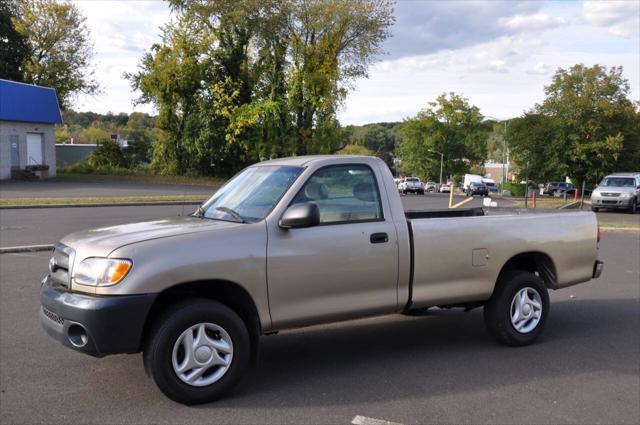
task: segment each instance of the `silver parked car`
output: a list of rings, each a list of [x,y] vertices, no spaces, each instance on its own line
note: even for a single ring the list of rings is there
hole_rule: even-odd
[[[640,171],[633,173],[615,173],[605,177],[591,195],[592,210],[597,211],[601,208],[624,209],[632,213],[637,213],[640,202]]]

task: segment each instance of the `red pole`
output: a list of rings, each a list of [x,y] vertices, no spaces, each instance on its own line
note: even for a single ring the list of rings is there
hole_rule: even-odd
[[[533,193],[532,202],[533,200],[533,207],[535,210],[536,206],[536,201],[537,195],[535,190]]]
[[[580,192],[576,186],[575,192],[574,201],[577,201],[579,197],[579,192]]]

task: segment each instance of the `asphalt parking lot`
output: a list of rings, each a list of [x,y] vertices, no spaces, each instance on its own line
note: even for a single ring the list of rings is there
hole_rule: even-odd
[[[552,308],[544,337],[532,347],[508,348],[494,343],[485,331],[480,310],[469,312],[436,310],[423,317],[388,316],[286,332],[262,338],[260,362],[241,386],[228,397],[216,403],[195,407],[180,406],[163,397],[143,372],[141,355],[122,355],[96,359],[65,349],[46,335],[38,323],[39,283],[47,267],[48,253],[0,255],[0,411],[2,423],[322,423],[349,424],[356,415],[404,423],[637,423],[640,416],[640,317],[637,312],[640,299],[640,241],[638,233],[605,233],[599,255],[607,264],[601,279],[552,293]]]
[[[241,387],[228,397],[214,404],[188,408],[165,399],[143,372],[141,355],[124,355],[95,359],[64,348],[47,336],[38,324],[39,283],[47,268],[49,252],[0,255],[0,423],[349,423],[357,415],[403,423],[638,423],[640,416],[640,320],[640,232],[605,232],[599,255],[607,264],[601,279],[552,293],[552,310],[544,337],[534,346],[515,349],[496,345],[485,331],[480,309],[470,312],[434,310],[424,317],[389,316],[285,332],[262,338],[260,361]],[[62,236],[76,230],[189,213],[195,206],[163,206],[0,210],[0,246],[54,243]],[[448,195],[403,196],[405,209],[438,209],[447,207]],[[608,217],[640,220],[640,215],[597,213],[601,222]],[[480,206],[480,198],[470,206]]]

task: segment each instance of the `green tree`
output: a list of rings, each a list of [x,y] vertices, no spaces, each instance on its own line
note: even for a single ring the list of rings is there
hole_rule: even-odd
[[[105,130],[95,125],[94,125],[81,131],[79,135],[79,139],[82,143],[97,144],[106,142],[111,141],[110,134]]]
[[[18,0],[18,17],[13,20],[17,32],[26,39],[29,53],[22,65],[24,82],[55,88],[62,108],[69,107],[72,95],[79,93],[95,94],[98,90],[98,84],[92,77],[90,62],[94,50],[89,39],[89,30],[83,17],[76,6],[67,1],[61,2],[54,0]]]
[[[288,87],[290,107],[295,117],[296,154],[301,155],[324,150],[315,146],[315,130],[314,123],[322,122],[323,117],[334,116],[338,108],[344,100],[353,79],[366,76],[368,67],[381,50],[382,44],[390,34],[389,29],[394,21],[392,4],[387,0],[364,1],[319,0],[293,2],[290,28],[291,40],[291,62]],[[335,152],[345,145],[331,146],[328,152]]]
[[[521,117],[510,120],[507,134],[510,152],[510,158],[518,167],[519,174],[537,183],[543,183],[554,180],[564,181],[565,176],[571,175],[567,159],[569,154],[561,138],[561,129],[560,123],[556,118],[536,113],[528,113]]]
[[[123,153],[115,141],[107,140],[99,143],[96,149],[91,152],[87,159],[87,163],[92,167],[124,167],[127,165]]]
[[[349,133],[344,131],[337,119],[336,112],[354,78],[365,76],[367,67],[388,35],[388,27],[393,20],[388,0],[337,1],[263,0],[172,0],[170,4],[176,14],[176,22],[163,28],[163,39],[143,59],[140,72],[129,76],[133,86],[143,92],[139,102],[153,102],[159,110],[158,125],[166,133],[165,144],[155,146],[163,154],[153,156],[178,173],[190,172],[227,174],[259,159],[295,154],[334,152],[349,143]]]
[[[607,68],[599,65],[588,67],[578,63],[569,69],[559,69],[552,78],[551,84],[545,88],[546,99],[521,120],[518,126],[511,127],[507,138],[520,167],[526,166],[526,161],[542,170],[542,176],[546,178],[552,175],[551,169],[556,170],[554,175],[559,177],[566,173],[576,179],[578,183],[586,180],[594,183],[604,175],[614,171],[635,169],[640,162],[640,124],[638,108],[629,98],[630,87],[623,75],[622,67]],[[544,139],[549,146],[542,146]]]
[[[22,66],[29,52],[26,38],[15,29],[14,22],[17,18],[18,10],[15,0],[4,0],[0,2],[0,78],[16,81],[23,81],[23,75]]]
[[[402,141],[399,145],[396,152],[403,162],[403,169],[426,180],[438,180],[440,170],[440,156],[436,151],[444,154],[443,176],[450,175],[463,174],[471,168],[482,164],[486,156],[486,141],[489,130],[488,124],[482,122],[483,118],[476,106],[470,105],[467,99],[454,93],[448,93],[440,96],[425,109],[419,112],[416,117],[405,120],[402,129]]]
[[[154,103],[158,108],[158,126],[167,133],[166,146],[156,146],[162,153],[153,157],[161,160],[168,171],[182,174],[187,170],[189,158],[187,154],[189,142],[195,138],[195,126],[205,70],[208,65],[206,58],[202,64],[202,43],[207,36],[203,35],[202,28],[193,26],[191,21],[181,16],[176,23],[164,26],[162,44],[154,44],[151,49],[143,58],[140,73],[128,75],[133,87],[142,91],[140,103]]]

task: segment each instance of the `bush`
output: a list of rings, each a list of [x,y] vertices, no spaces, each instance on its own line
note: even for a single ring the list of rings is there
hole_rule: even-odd
[[[523,197],[524,197],[525,193],[525,185],[523,184],[511,183],[504,183],[502,187],[502,190],[507,190],[511,192],[512,196]]]
[[[112,141],[104,141],[99,143],[96,149],[87,157],[87,164],[94,168],[104,167],[109,166],[107,167],[124,168],[127,164],[124,155],[116,142]]]

